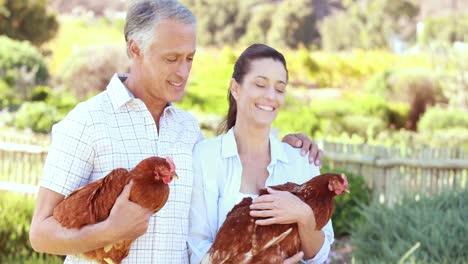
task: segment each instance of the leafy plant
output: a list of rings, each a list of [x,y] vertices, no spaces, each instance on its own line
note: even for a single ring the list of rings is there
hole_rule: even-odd
[[[106,89],[107,84],[115,73],[124,73],[128,72],[130,63],[123,45],[109,44],[100,44],[87,47],[71,55],[66,61],[59,74],[59,82],[70,92],[76,97],[82,99],[95,94]]]
[[[468,128],[468,113],[460,109],[451,109],[435,108],[431,108],[424,114],[420,121],[418,125],[418,131],[434,131],[440,129],[444,129],[456,127],[464,128]]]
[[[11,39],[5,36],[0,36],[0,78],[6,81],[11,86],[15,86],[22,76],[19,76],[21,68],[25,73],[32,74],[32,80],[33,84],[44,83],[47,79],[49,75],[44,58],[38,50],[26,41],[19,41]]]
[[[20,129],[30,128],[33,132],[46,133],[50,132],[52,125],[59,121],[59,115],[56,106],[46,104],[45,102],[27,102],[22,104],[20,108],[15,114],[14,121],[13,119],[14,126]]]
[[[376,201],[368,205],[362,205],[360,211],[365,220],[363,223],[354,223],[351,234],[353,246],[353,254],[358,263],[397,263],[406,252],[419,242],[421,246],[411,254],[411,259],[416,263],[465,263],[468,256],[466,250],[468,243],[466,236],[468,228],[468,189],[443,193],[439,196],[423,197],[417,200],[412,197],[407,197],[400,203],[391,208],[382,205]]]
[[[10,263],[14,264],[33,263],[47,263],[56,264],[64,262],[60,257],[36,253],[31,247],[29,240],[29,236],[30,222],[32,218],[34,207],[34,199],[15,194],[2,192],[0,196],[0,263]]]

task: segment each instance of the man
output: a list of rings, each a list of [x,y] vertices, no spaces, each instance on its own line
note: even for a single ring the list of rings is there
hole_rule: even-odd
[[[176,1],[145,0],[137,2],[128,11],[125,31],[128,53],[132,61],[129,76],[114,76],[109,83],[106,91],[76,106],[63,121],[53,127],[52,142],[45,165],[30,232],[31,244],[36,251],[67,256],[65,263],[90,263],[73,255],[109,245],[116,241],[137,239],[123,263],[189,263],[186,242],[188,230],[188,219],[192,181],[192,148],[202,137],[197,121],[186,112],[175,107],[170,103],[182,100],[196,48],[195,18],[189,10]],[[164,207],[155,215],[128,200],[129,186],[119,196],[109,216],[105,221],[76,230],[65,229],[52,217],[53,209],[67,195],[78,188],[103,177],[112,170],[119,167],[130,169],[143,159],[153,155],[162,156],[171,156],[176,164],[180,179],[172,182],[170,196]],[[304,143],[303,150],[309,150],[310,142],[305,138],[289,137],[289,143],[293,145]],[[310,158],[320,158],[320,153],[313,144]],[[285,263],[297,262],[301,256],[297,255]]]

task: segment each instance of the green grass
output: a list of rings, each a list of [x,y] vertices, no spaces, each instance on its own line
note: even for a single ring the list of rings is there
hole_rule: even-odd
[[[50,50],[53,54],[49,58],[49,70],[52,74],[56,74],[60,69],[67,58],[74,52],[85,47],[97,44],[110,43],[121,43],[124,47],[125,43],[123,32],[123,23],[119,21],[112,22],[104,19],[97,19],[97,21],[86,21],[76,18],[63,16],[59,18],[60,24],[59,30],[57,36],[46,44],[44,44],[42,48],[46,50]]]

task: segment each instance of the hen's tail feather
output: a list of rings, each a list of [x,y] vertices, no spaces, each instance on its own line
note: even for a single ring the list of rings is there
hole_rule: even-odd
[[[110,258],[104,258],[104,261],[109,264],[115,264],[115,262]]]
[[[275,237],[267,243],[265,245],[262,249],[262,250],[266,250],[267,249],[273,245],[280,243],[283,240],[292,232],[292,228],[290,228],[278,236],[276,237]]]

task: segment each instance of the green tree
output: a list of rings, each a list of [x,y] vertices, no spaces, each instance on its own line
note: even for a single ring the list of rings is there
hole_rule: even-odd
[[[39,45],[54,37],[58,29],[58,23],[55,14],[51,13],[47,8],[48,2],[47,0],[0,0],[0,34],[3,34],[15,39],[23,40],[27,40],[36,45]]]
[[[237,43],[240,38],[246,33],[246,25],[249,21],[250,15],[249,9],[254,0],[246,0],[242,1],[230,0],[186,0],[181,2],[191,9],[198,19],[198,35],[200,44],[205,45],[213,45],[222,46],[226,44],[231,45]]]
[[[268,35],[268,43],[295,48],[297,47],[299,43],[306,45],[312,44],[313,40],[318,37],[318,32],[315,25],[315,19],[313,9],[313,0],[283,0],[273,15],[274,18]]]
[[[419,5],[412,0],[361,0],[357,1],[343,0],[343,6],[346,8],[344,13],[326,18],[320,27],[320,31],[322,38],[322,47],[329,50],[339,50],[355,48],[371,49],[378,48],[385,48],[389,47],[391,38],[397,37],[407,41],[415,41],[416,18],[419,12]]]
[[[251,17],[247,25],[247,33],[243,36],[242,40],[244,43],[251,44],[256,42],[265,43],[267,42],[268,33],[271,27],[273,14],[275,13],[275,5],[271,3],[263,3],[253,7],[251,10],[255,15]]]
[[[429,17],[425,19],[424,24],[424,28],[421,40],[423,43],[420,44],[428,44],[431,42],[436,41],[444,43],[452,43],[456,41],[468,41],[468,13],[462,14],[457,13],[451,16],[445,16]]]
[[[36,84],[45,84],[49,76],[48,70],[44,58],[38,50],[27,41],[23,41],[13,40],[4,36],[0,36],[0,96],[6,105],[19,103],[22,100],[29,100],[31,95],[31,90]]]

